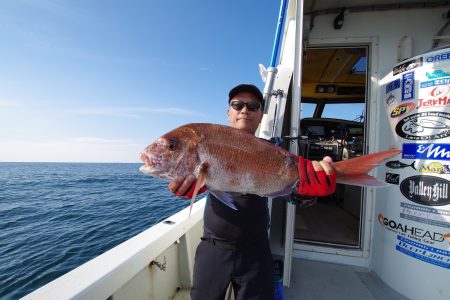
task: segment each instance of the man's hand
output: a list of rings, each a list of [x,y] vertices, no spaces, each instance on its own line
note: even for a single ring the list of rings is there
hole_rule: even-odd
[[[194,192],[197,179],[194,175],[189,175],[187,178],[182,176],[179,177],[173,181],[169,183],[168,188],[171,192],[178,196],[189,199],[193,197],[192,196]],[[198,192],[198,194],[200,194],[206,191],[206,186],[203,186]]]
[[[299,156],[298,166],[299,172],[299,183],[297,193],[303,196],[320,197],[331,195],[335,192],[336,186],[336,175],[334,169],[331,165],[332,159],[327,156],[321,161],[311,161]]]

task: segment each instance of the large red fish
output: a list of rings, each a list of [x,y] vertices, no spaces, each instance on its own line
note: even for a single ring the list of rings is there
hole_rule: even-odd
[[[219,199],[229,206],[235,208],[228,193],[233,192],[254,194],[275,197],[289,194],[294,191],[299,180],[298,165],[298,157],[282,148],[275,146],[244,131],[227,126],[214,124],[198,124],[185,125],[168,132],[146,148],[139,158],[146,164],[140,168],[142,172],[158,178],[173,180],[179,176],[187,176],[194,173],[197,178],[197,182],[191,204],[191,206],[199,189],[204,185]],[[336,182],[364,186],[378,186],[386,184],[366,174],[382,161],[399,153],[396,148],[386,151],[372,154],[333,163],[336,173]]]

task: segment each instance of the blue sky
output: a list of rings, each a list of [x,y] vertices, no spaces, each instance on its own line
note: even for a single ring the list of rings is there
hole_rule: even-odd
[[[188,1],[174,1],[156,0],[151,1],[85,0],[72,1],[56,0],[16,0],[0,2],[0,130],[0,161],[110,162],[139,162],[138,154],[148,144],[162,134],[182,124],[193,122],[206,122],[226,124],[227,94],[230,88],[241,82],[253,83],[263,89],[257,64],[269,65],[279,8],[279,1],[268,0]]]

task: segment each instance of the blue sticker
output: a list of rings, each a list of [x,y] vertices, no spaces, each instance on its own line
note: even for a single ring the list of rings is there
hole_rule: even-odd
[[[425,88],[434,86],[445,85],[450,84],[450,78],[439,78],[441,79],[437,79],[429,81],[421,82],[420,84],[420,88]]]
[[[402,101],[409,100],[414,98],[414,72],[410,72],[402,75]]]
[[[443,52],[445,53],[441,53],[430,56],[426,56],[425,58],[426,62],[430,63],[443,61],[448,60],[450,59],[450,52]]]
[[[396,79],[398,80],[395,80],[391,82],[386,85],[386,94],[387,94],[392,91],[396,89],[400,88],[400,79]]]
[[[446,160],[450,160],[450,144],[434,144],[426,143],[422,144],[412,143],[404,143],[402,150],[402,158],[407,159],[425,159]]]
[[[396,246],[396,250],[419,260],[441,267],[445,268],[450,269],[450,252],[445,250],[425,245],[399,235],[397,237],[398,243]]]

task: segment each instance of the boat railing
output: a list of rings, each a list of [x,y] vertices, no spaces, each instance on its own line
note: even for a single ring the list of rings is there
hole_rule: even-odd
[[[168,299],[176,298],[176,294],[187,290],[191,287],[195,250],[200,240],[203,228],[203,214],[206,197],[194,203],[190,216],[188,207],[108,251],[29,294],[21,299]]]

